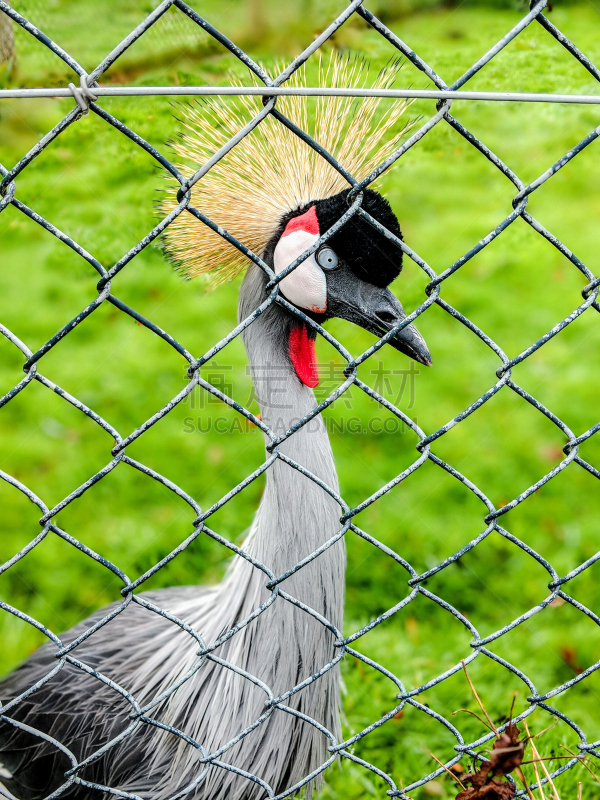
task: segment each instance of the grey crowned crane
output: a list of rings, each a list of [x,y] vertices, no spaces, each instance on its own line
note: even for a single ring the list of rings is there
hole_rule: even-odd
[[[0,757],[3,791],[21,800],[37,800],[53,795],[80,800],[110,796],[102,787],[111,787],[120,796],[158,800],[185,797],[195,800],[250,800],[287,793],[327,761],[330,741],[323,728],[340,741],[340,678],[337,664],[296,693],[206,767],[202,755],[217,753],[265,713],[265,684],[276,698],[320,671],[336,657],[335,635],[316,618],[282,596],[202,660],[196,639],[164,617],[135,601],[70,653],[86,670],[68,661],[33,693],[23,694],[58,665],[54,643],[46,643],[0,685],[2,702],[24,695],[0,720]],[[348,209],[348,184],[331,166],[270,115],[193,189],[192,203],[259,254],[278,273],[318,240]],[[348,320],[380,337],[406,317],[401,304],[387,287],[401,273],[401,250],[366,222],[354,217],[280,282],[280,291],[289,302],[321,325],[333,316]],[[341,529],[338,503],[314,481],[278,458],[267,471],[266,487],[243,550],[279,576],[319,548]],[[255,382],[267,370],[278,379],[261,383],[260,410],[265,425],[289,425],[316,407],[313,389],[317,382],[313,329],[280,304],[272,304],[244,330],[243,337]],[[306,97],[281,98],[278,107],[326,148],[354,175],[367,174],[394,150],[403,131],[385,136],[407,108],[396,101],[380,109],[378,99],[319,98],[310,110]],[[264,572],[237,555],[220,585],[177,587],[140,594],[140,598],[186,622],[210,646],[271,597]],[[214,283],[247,270],[240,290],[238,316],[243,321],[266,299],[267,276],[228,243],[189,215],[181,214],[167,230],[167,250],[187,277],[203,275]],[[183,110],[186,131],[173,146],[183,161],[202,163],[263,107],[251,96],[233,104],[215,99]],[[281,589],[341,630],[344,595],[345,551],[343,537],[283,582]],[[280,451],[338,493],[338,485],[331,448],[320,416],[317,425],[303,426],[280,446]],[[349,85],[366,77],[366,65],[335,57],[318,69],[322,85]],[[388,341],[393,347],[424,365],[432,363],[426,344],[411,324]],[[361,207],[399,238],[400,226],[386,199],[367,188]],[[164,694],[148,714],[159,726],[131,718],[131,706],[115,687],[122,687],[143,705]],[[60,637],[67,644],[108,613],[105,607]],[[75,759],[82,761],[110,743],[109,747],[74,778],[65,777]],[[379,74],[375,87],[390,86],[398,68],[394,65]],[[163,210],[173,209],[176,186],[164,201]],[[178,736],[159,725],[172,726],[186,736]],[[320,774],[308,789],[318,789]]]

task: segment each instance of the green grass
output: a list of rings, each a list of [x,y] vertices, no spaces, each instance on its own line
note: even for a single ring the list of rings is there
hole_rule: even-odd
[[[161,173],[147,155],[91,114],[66,131],[17,180],[17,196],[110,266],[152,228]],[[400,218],[406,241],[440,273],[508,215],[515,190],[507,180],[450,127],[442,123],[405,156],[379,184]],[[443,286],[442,296],[515,356],[580,304],[583,275],[519,219]],[[166,343],[106,303],[41,360],[40,372],[94,409],[126,435],[184,387],[185,362]],[[92,422],[35,381],[0,412],[0,468],[27,484],[51,507],[108,462],[112,440]],[[96,274],[80,259],[11,206],[0,217],[0,304],[3,322],[34,351],[95,296]],[[59,525],[136,578],[189,534],[193,515],[182,501],[139,473],[122,464],[59,515]],[[479,486],[498,505],[508,502],[560,462],[564,437],[551,423],[507,388],[435,444],[432,450]],[[358,517],[357,523],[424,572],[483,531],[484,507],[461,484],[430,462]],[[223,404],[192,407],[192,400],[179,406],[130,448],[131,455],[175,481],[207,508],[263,461],[263,443],[257,431],[186,433],[186,419],[234,418]],[[427,581],[427,589],[453,604],[487,636],[547,596],[548,575],[531,558],[495,532],[466,557]],[[120,585],[112,574],[57,538],[49,538],[0,578],[0,596],[59,632],[119,596]],[[200,355],[229,331],[235,323],[237,283],[207,295],[195,283],[185,284],[171,270],[156,245],[143,251],[113,282],[113,293]],[[597,107],[455,103],[452,112],[526,182],[533,180],[600,123]],[[433,355],[434,367],[415,376],[414,403],[406,389],[399,403],[429,433],[455,416],[495,382],[496,357],[459,323],[435,305],[418,322]],[[598,486],[590,475],[574,464],[503,519],[503,525],[565,574],[597,551]],[[592,309],[513,371],[513,378],[580,434],[598,420],[600,325]],[[431,679],[470,653],[469,634],[452,616],[422,595],[358,642],[358,649],[391,670],[411,689]],[[597,661],[600,637],[593,623],[567,604],[548,608],[490,646],[494,652],[524,671],[544,693]],[[486,8],[430,11],[391,23],[396,31],[450,83],[515,23],[519,13]],[[533,195],[530,212],[597,273],[600,162],[596,142]],[[111,71],[111,80],[152,84],[220,82],[241,68],[223,51],[185,27],[185,51],[175,51],[184,28],[167,17]],[[598,92],[592,77],[540,28],[532,26],[467,85],[480,90]],[[105,2],[101,24],[94,2],[54,2],[31,6],[52,36],[90,70],[152,7],[146,2]],[[431,752],[444,761],[452,756],[454,739],[437,721],[407,706],[402,717],[388,722],[357,745],[354,751],[406,785],[434,768]],[[335,3],[315,4],[309,27],[291,4],[273,4],[268,37],[261,39],[252,27],[256,7],[235,2],[226,8],[210,0],[201,11],[268,66],[297,52],[331,16]],[[351,506],[361,501],[416,459],[414,434],[332,433],[343,496]],[[346,630],[349,634],[402,599],[409,592],[404,571],[374,547],[349,537]],[[0,110],[0,163],[10,167],[72,106],[69,101],[3,101]],[[350,658],[344,662],[346,734],[355,733],[395,706],[396,687],[376,671]],[[103,106],[165,153],[178,125],[167,99],[104,99]],[[228,554],[211,540],[201,538],[147,584],[151,587],[220,580]],[[468,670],[491,715],[497,721],[508,714],[515,690],[517,712],[525,708],[528,689],[506,670],[480,656]],[[0,484],[0,561],[10,557],[37,534],[39,511],[5,483]],[[449,716],[459,708],[477,709],[465,679],[460,673],[420,696],[420,701],[452,720],[468,740],[484,734],[483,727],[469,715]],[[591,2],[568,7],[557,4],[551,19],[593,59],[600,64],[600,15]],[[597,672],[551,702],[583,728],[590,742],[600,738]],[[21,85],[64,83],[72,78],[56,60],[18,34],[18,59],[11,81]],[[373,774],[347,762],[329,772],[325,798],[384,797],[385,786]],[[0,672],[9,671],[43,640],[33,628],[4,613],[0,618]],[[238,541],[252,519],[263,487],[259,480],[217,513],[212,527]],[[242,344],[236,339],[205,372],[224,380],[236,398],[247,403],[251,391]],[[335,36],[335,45],[365,54],[377,68],[394,53],[377,35],[355,20]],[[409,262],[394,288],[408,310],[423,302],[426,278]],[[568,585],[572,596],[597,612],[600,595],[597,564]],[[343,397],[328,414],[335,420],[387,416],[354,390],[350,409]],[[0,393],[21,380],[22,358],[4,339],[0,343]],[[562,800],[574,800],[581,779],[585,798],[597,797],[596,785],[582,767],[557,780]],[[543,755],[562,754],[560,743],[573,749],[577,738],[563,723],[537,740]],[[374,385],[380,359],[390,371],[407,369],[406,358],[388,348],[362,368],[361,378]],[[329,327],[355,355],[367,348],[373,338],[341,321]],[[415,793],[415,797],[455,797],[456,791],[449,776]],[[598,436],[582,445],[581,456],[600,465]],[[423,76],[407,64],[402,85],[428,86]],[[385,391],[393,401],[399,393],[403,376],[396,372]],[[549,716],[537,711],[531,719],[534,731],[547,727]],[[435,104],[420,100],[412,110],[427,119]],[[335,351],[318,342],[319,361],[335,360]]]

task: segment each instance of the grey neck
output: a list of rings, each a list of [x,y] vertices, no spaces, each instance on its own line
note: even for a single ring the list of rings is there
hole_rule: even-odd
[[[341,508],[325,491],[312,480],[279,459],[268,470],[266,488],[258,514],[253,550],[277,575],[282,573],[326,542],[340,527]],[[302,383],[296,375],[288,354],[288,341],[292,317],[281,307],[273,305],[250,325],[243,334],[263,420],[278,436],[315,407],[316,403],[313,391]],[[318,415],[279,446],[280,451],[338,492],[338,482],[329,441],[322,418]],[[308,570],[298,572],[298,580],[290,579],[296,588],[322,608],[323,600],[307,588],[307,580],[314,587],[313,581],[323,569],[330,573],[324,583],[337,582],[334,608],[326,609],[336,617],[336,624],[341,624],[341,605],[343,598],[343,577],[345,557],[343,543],[338,543],[330,557],[316,559]],[[250,267],[240,291],[239,318],[246,319],[265,299],[265,277],[257,267]],[[290,591],[287,580],[282,588]],[[299,579],[304,572],[305,580]]]

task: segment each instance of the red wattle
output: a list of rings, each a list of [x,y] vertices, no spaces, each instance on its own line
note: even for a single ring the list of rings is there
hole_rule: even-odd
[[[302,322],[293,326],[289,337],[288,352],[297,376],[303,383],[311,388],[317,387],[319,380],[316,364],[315,340],[308,338],[306,323]]]

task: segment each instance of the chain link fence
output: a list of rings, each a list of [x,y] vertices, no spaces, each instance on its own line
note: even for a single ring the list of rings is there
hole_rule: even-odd
[[[23,356],[25,376],[0,399],[1,408],[36,381],[59,396],[115,438],[115,444],[105,466],[50,509],[30,488],[11,475],[0,471],[0,477],[39,507],[41,532],[0,568],[0,574],[8,570],[52,533],[116,574],[123,581],[123,603],[69,645],[37,620],[3,601],[0,608],[41,631],[56,647],[57,666],[43,680],[0,708],[6,722],[22,700],[67,663],[86,669],[76,656],[76,647],[133,602],[141,603],[137,590],[200,535],[209,535],[244,558],[246,554],[209,529],[207,522],[214,513],[283,456],[277,447],[353,386],[372,397],[418,436],[417,455],[412,464],[356,507],[350,508],[338,497],[343,513],[337,538],[352,531],[402,567],[407,573],[409,593],[389,610],[347,637],[337,630],[336,657],[311,678],[278,697],[269,697],[270,708],[263,720],[348,655],[361,660],[393,682],[397,691],[397,704],[376,721],[345,741],[337,741],[328,730],[330,758],[318,769],[323,773],[337,757],[348,759],[375,773],[387,783],[390,797],[412,797],[414,791],[467,757],[484,758],[477,749],[494,738],[493,732],[467,743],[451,721],[419,701],[419,695],[463,669],[462,662],[415,689],[407,689],[401,679],[354,648],[362,636],[421,596],[439,605],[472,635],[471,651],[464,655],[466,665],[478,658],[490,659],[517,677],[528,690],[528,708],[515,719],[523,720],[538,708],[570,727],[578,737],[580,754],[600,759],[600,741],[588,741],[585,731],[552,704],[552,699],[582,681],[600,667],[600,660],[568,681],[541,695],[520,666],[495,655],[493,643],[560,597],[599,626],[600,616],[570,595],[568,583],[600,559],[600,552],[563,576],[549,562],[502,526],[502,517],[566,469],[582,469],[600,480],[600,469],[581,457],[578,446],[600,432],[600,421],[585,431],[572,431],[562,420],[514,381],[511,371],[583,314],[599,312],[600,279],[577,256],[528,212],[528,197],[600,136],[600,125],[529,185],[451,114],[453,97],[470,97],[461,87],[532,23],[542,26],[600,83],[600,71],[543,13],[548,0],[532,3],[530,11],[504,37],[451,85],[363,5],[362,0],[353,0],[308,47],[275,78],[182,0],[165,0],[89,74],[59,46],[4,1],[0,0],[0,26],[6,22],[6,15],[65,62],[78,75],[78,85],[49,91],[54,96],[74,95],[75,107],[12,167],[1,166],[0,213],[10,204],[63,243],[98,273],[97,296],[35,352],[3,325],[0,331]],[[327,338],[346,362],[344,382],[293,428],[276,437],[254,414],[200,377],[200,370],[249,325],[256,315],[242,322],[204,355],[195,356],[169,334],[118,299],[112,292],[120,273],[181,214],[190,214],[221,236],[268,274],[270,294],[264,305],[285,304],[277,284],[303,257],[277,276],[261,259],[191,204],[191,187],[269,115],[274,115],[345,177],[351,189],[352,203],[343,221],[357,215],[390,239],[428,276],[425,298],[400,327],[413,322],[435,304],[482,341],[498,358],[498,369],[490,378],[490,388],[457,416],[435,431],[425,432],[401,410],[357,377],[357,368],[376,353],[399,328],[388,334],[354,360],[341,344],[291,305],[285,306]],[[257,77],[261,87],[230,89],[231,93],[255,92],[264,95],[264,109],[188,180],[155,148],[98,104],[100,94],[159,94],[152,88],[96,87],[104,72],[169,9],[179,10],[236,57]],[[277,109],[277,95],[286,93],[286,80],[353,15],[358,15],[436,86],[431,92],[389,91],[390,96],[432,96],[438,98],[437,110],[395,152],[360,182],[304,131],[293,126]],[[54,139],[90,111],[134,142],[179,181],[178,206],[108,270],[95,257],[18,198],[18,177]],[[448,125],[491,162],[514,186],[513,208],[503,221],[451,266],[438,274],[407,244],[393,236],[361,208],[361,192],[438,125]],[[151,331],[188,360],[190,381],[185,389],[136,429],[123,435],[91,408],[43,376],[43,357],[64,340],[83,320],[107,302]],[[520,218],[552,245],[585,277],[581,303],[566,317],[517,356],[509,359],[500,346],[442,297],[442,284]],[[264,430],[270,440],[268,461],[209,509],[203,511],[194,498],[161,474],[127,455],[127,448],[192,392],[199,385]],[[185,500],[197,515],[189,538],[133,582],[119,568],[55,524],[56,515],[122,463],[129,465]],[[553,423],[567,440],[561,462],[518,496],[498,509],[478,486],[435,453],[435,442],[500,392],[512,392]],[[450,474],[481,502],[483,531],[467,545],[421,575],[402,556],[354,524],[355,516],[429,462]],[[475,626],[452,605],[426,588],[427,579],[451,565],[482,542],[494,531],[539,564],[547,572],[549,593],[543,601],[492,634],[482,638]],[[411,785],[399,788],[387,773],[352,753],[352,746],[399,713],[408,703],[454,735],[456,756]],[[98,754],[79,763],[64,743],[39,732],[39,736],[70,756],[72,765],[55,797],[77,784],[120,796],[134,795],[84,781],[84,769]],[[251,624],[272,601],[285,602],[278,586],[283,579],[322,554],[318,551],[276,579],[265,565],[248,558],[264,575],[271,597],[237,627]],[[222,769],[235,769],[223,760],[233,741],[212,755],[172,726],[169,731],[200,751],[199,766],[215,763]],[[217,642],[204,643],[200,631],[193,633],[201,644],[198,659],[214,659],[220,645],[236,631],[225,632]],[[138,716],[137,725],[149,724],[150,703],[145,709],[125,689],[118,689]],[[552,778],[579,764],[579,757],[572,757],[551,773]],[[4,96],[40,96],[40,90],[7,90]],[[276,796],[288,797],[314,778],[314,774]],[[152,608],[183,629],[187,624],[159,608]],[[181,94],[219,93],[218,89],[180,89]],[[554,97],[512,96],[518,100],[569,100]],[[276,794],[255,775],[247,779],[261,784],[269,798]],[[512,99],[499,92],[484,99]],[[328,629],[331,624],[304,607]],[[289,466],[302,471],[302,466],[285,457]],[[599,97],[586,97],[578,102],[597,103]],[[306,94],[325,93],[309,87]],[[175,89],[165,89],[160,94],[176,94]],[[237,669],[222,661],[222,669]]]

